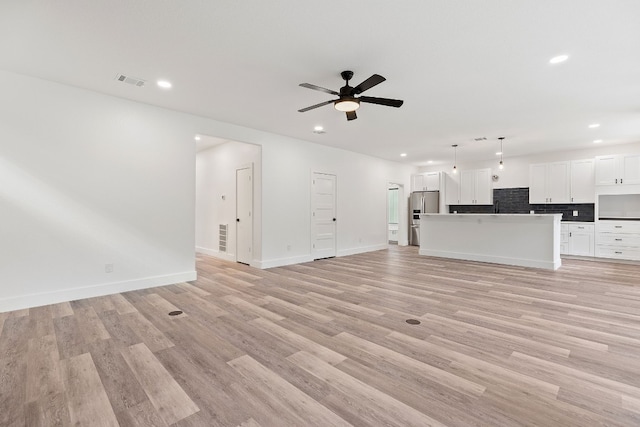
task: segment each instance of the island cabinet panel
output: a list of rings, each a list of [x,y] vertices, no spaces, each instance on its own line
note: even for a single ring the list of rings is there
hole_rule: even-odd
[[[561,221],[562,214],[421,214],[420,219],[420,255],[534,267],[554,270],[560,267]]]

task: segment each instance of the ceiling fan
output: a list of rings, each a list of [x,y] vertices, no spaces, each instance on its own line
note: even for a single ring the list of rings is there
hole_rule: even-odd
[[[308,83],[302,83],[299,86],[327,93],[338,96],[338,99],[327,101],[298,110],[300,112],[304,112],[326,105],[333,103],[336,110],[345,112],[348,121],[357,119],[356,110],[360,107],[360,102],[376,104],[399,108],[403,104],[403,100],[363,96],[356,96],[386,80],[385,78],[377,74],[373,75],[358,85],[354,87],[349,86],[349,82],[354,74],[352,71],[343,71],[340,76],[345,80],[346,84],[338,92]]]

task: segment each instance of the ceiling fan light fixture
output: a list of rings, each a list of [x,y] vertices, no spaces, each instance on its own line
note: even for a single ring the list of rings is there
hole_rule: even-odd
[[[360,104],[358,100],[354,98],[347,99],[342,99],[335,101],[334,106],[335,109],[342,112],[350,112],[355,111],[359,108]]]

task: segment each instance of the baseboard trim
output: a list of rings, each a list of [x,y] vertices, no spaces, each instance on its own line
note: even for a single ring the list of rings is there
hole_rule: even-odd
[[[234,262],[236,261],[236,257],[235,254],[233,254],[223,253],[213,249],[201,247],[196,247],[195,249],[197,253],[199,253],[215,257],[224,260]]]
[[[513,258],[501,256],[494,256],[471,253],[462,253],[446,251],[441,251],[424,249],[420,248],[419,254],[429,256],[464,260],[484,262],[537,268],[552,270],[557,270],[561,265],[561,260],[558,256],[558,259],[554,261],[547,261],[522,258]]]
[[[306,255],[262,261],[255,261],[251,263],[251,266],[256,268],[265,269],[303,263],[315,261],[311,254],[306,254]],[[337,251],[337,257],[347,256],[352,255],[386,249],[388,248],[388,244],[381,244],[377,245],[374,245],[345,249]]]
[[[352,248],[340,250],[338,251],[337,256],[341,257],[342,256],[346,256],[369,252],[381,250],[388,249],[389,245],[388,242],[384,244],[372,245]]]
[[[265,269],[296,264],[304,263],[313,261],[313,257],[308,254],[306,255],[296,256],[294,257],[284,258],[262,261],[253,261],[250,266],[261,269]]]
[[[117,282],[105,283],[90,286],[64,289],[55,291],[29,294],[0,299],[0,312],[10,311],[88,298],[154,287],[174,284],[189,281],[197,280],[197,272],[194,270],[185,272],[167,275],[147,277],[138,279]]]

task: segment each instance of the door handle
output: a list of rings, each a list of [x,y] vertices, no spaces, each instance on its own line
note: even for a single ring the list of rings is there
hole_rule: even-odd
[[[336,218],[331,219],[335,222],[336,220]]]
[[[235,220],[238,222],[240,222],[240,219],[238,218]]]

